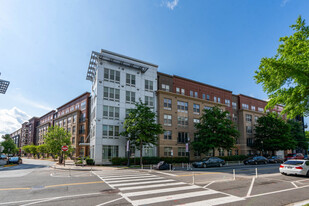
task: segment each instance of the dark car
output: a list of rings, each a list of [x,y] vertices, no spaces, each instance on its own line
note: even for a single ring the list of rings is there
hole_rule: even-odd
[[[171,166],[167,163],[163,161],[160,161],[154,168],[154,169],[161,170],[168,170],[170,167]]]
[[[209,167],[213,167],[217,166],[221,167],[226,164],[224,160],[217,157],[207,157],[209,158],[205,158],[200,161],[194,162],[193,161],[192,166],[196,168],[200,167],[204,168]]]
[[[287,154],[285,157],[285,161],[289,160],[290,159],[304,159],[304,155],[301,153],[289,153],[291,154]]]
[[[255,165],[260,164],[266,164],[268,163],[268,159],[262,156],[254,156],[256,157],[251,157],[244,160],[243,162],[245,165],[250,164],[257,164]]]
[[[283,163],[284,161],[281,157],[277,156],[270,156],[272,157],[268,157],[268,162],[271,163]]]
[[[10,157],[7,162],[9,165],[10,163],[17,164],[22,164],[22,159],[19,157]]]

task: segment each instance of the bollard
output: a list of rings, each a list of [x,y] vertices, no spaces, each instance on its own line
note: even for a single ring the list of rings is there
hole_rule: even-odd
[[[195,173],[193,172],[192,180],[192,184],[195,184]]]
[[[258,173],[257,168],[255,168],[256,174],[256,179],[258,177]]]
[[[169,164],[169,169],[171,172],[171,164]]]
[[[233,180],[236,180],[235,169],[233,169]]]
[[[182,163],[182,168],[184,168],[184,163]]]
[[[69,177],[71,177],[71,168],[69,168]]]

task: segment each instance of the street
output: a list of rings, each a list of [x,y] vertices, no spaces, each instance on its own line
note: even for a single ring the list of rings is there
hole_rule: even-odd
[[[98,205],[158,205],[162,206],[175,205],[284,205],[309,199],[309,177],[285,176],[278,173],[279,164],[257,165],[241,165],[227,166],[220,168],[195,168],[191,170],[163,171],[132,169],[122,169],[102,167],[93,171],[62,170],[51,168],[54,162],[39,160],[23,159],[24,164],[13,167],[0,169],[0,205]],[[235,176],[232,174],[235,168]]]

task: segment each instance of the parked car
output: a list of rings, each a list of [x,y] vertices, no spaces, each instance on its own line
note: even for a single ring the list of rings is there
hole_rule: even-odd
[[[169,164],[163,161],[160,161],[154,168],[154,169],[161,170],[168,170],[170,166],[169,165]]]
[[[280,165],[279,170],[281,174],[288,175],[292,174],[293,175],[304,175],[309,176],[309,160],[302,160],[292,159],[294,160],[289,160]]]
[[[301,153],[290,153],[292,154],[287,154],[285,157],[285,161],[289,160],[290,159],[304,159],[304,155]]]
[[[192,165],[193,167],[197,168],[201,167],[202,168],[218,166],[221,167],[224,165],[225,165],[225,160],[221,159],[217,157],[207,157],[209,158],[205,158],[200,161],[193,162]]]
[[[17,164],[22,164],[22,159],[19,157],[10,157],[7,162],[9,165],[10,163]]]
[[[268,157],[268,162],[271,163],[283,163],[284,161],[281,157],[277,156],[270,156],[272,157]]]
[[[1,154],[0,157],[0,159],[7,160],[7,156],[3,154]]]
[[[309,160],[308,155],[304,155],[304,159],[307,160]]]
[[[250,164],[256,164],[254,165],[261,164],[266,164],[268,163],[268,159],[262,156],[253,156],[255,157],[250,157],[244,160],[243,162],[245,165]]]

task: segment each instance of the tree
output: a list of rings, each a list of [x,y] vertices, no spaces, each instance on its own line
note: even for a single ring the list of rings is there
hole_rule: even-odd
[[[239,136],[239,132],[234,126],[231,120],[228,119],[227,116],[230,113],[227,111],[223,111],[216,106],[211,109],[204,109],[203,115],[200,119],[200,123],[195,123],[195,127],[197,131],[195,138],[191,145],[194,150],[200,153],[207,154],[211,148],[213,152],[213,156],[215,156],[215,148],[229,150],[234,147],[236,138]]]
[[[42,145],[38,145],[38,152],[42,154],[41,155],[44,157],[42,158],[46,157],[43,155],[48,153],[48,149],[47,145],[43,144]]]
[[[6,135],[2,135],[2,138],[5,140],[11,139],[11,136],[8,134],[4,134]]]
[[[287,122],[290,126],[291,130],[291,134],[292,138],[296,141],[296,148],[299,150],[305,150],[305,152],[308,148],[308,141],[305,136],[302,125],[298,122],[293,120],[288,120]]]
[[[282,113],[286,115],[291,119],[298,115],[303,115],[308,116],[309,112],[309,69],[308,65],[309,61],[309,27],[305,25],[305,21],[300,16],[294,25],[290,26],[295,32],[293,35],[279,38],[280,44],[277,53],[274,57],[269,58],[265,57],[261,59],[260,65],[254,77],[257,83],[261,83],[263,85],[263,89],[268,95],[270,100],[265,108],[273,108],[275,105],[280,104],[285,105]]]
[[[14,139],[8,138],[4,138],[6,140],[0,143],[2,147],[3,146],[4,147],[3,152],[3,153],[10,154],[14,154],[18,152],[18,150],[13,140]],[[1,137],[3,138],[3,136]]]
[[[39,154],[38,153],[38,149],[37,146],[32,144],[33,145],[29,145],[29,148],[30,152],[33,156],[35,159],[35,155]]]
[[[135,104],[135,108],[130,110],[130,112],[124,123],[124,127],[125,131],[121,133],[122,136],[126,136],[130,140],[130,144],[134,146],[139,147],[140,153],[140,165],[142,165],[142,154],[143,146],[151,146],[157,144],[157,135],[162,134],[164,131],[161,126],[161,125],[156,123],[156,118],[155,120],[156,115],[149,107],[140,101],[140,102]]]
[[[274,151],[281,150],[294,149],[296,145],[296,141],[293,138],[291,134],[291,128],[289,124],[288,124],[280,117],[275,113],[269,113],[266,115],[261,117],[257,120],[257,124],[255,128],[255,141],[253,147],[254,148],[261,151],[272,151],[272,154],[274,154]]]
[[[58,155],[59,157],[59,163],[61,164],[63,161],[63,157],[64,151],[63,153],[61,149],[64,145],[68,146],[70,151],[72,150],[71,145],[70,139],[71,137],[70,133],[69,133],[63,128],[56,126],[54,127],[49,127],[47,132],[44,137],[44,141],[47,147],[49,152],[54,155]]]
[[[30,145],[26,145],[22,147],[22,149],[27,155],[29,157],[28,153],[29,155],[31,152]]]

